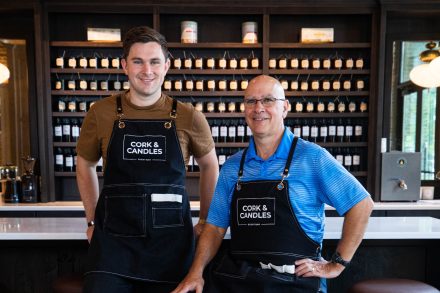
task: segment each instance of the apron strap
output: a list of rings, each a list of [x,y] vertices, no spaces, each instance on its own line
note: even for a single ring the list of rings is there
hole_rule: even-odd
[[[118,118],[118,126],[120,129],[125,128],[125,124],[122,120],[122,119],[124,115],[122,107],[121,96],[122,95],[118,95],[116,98],[116,105],[117,103],[116,110]]]
[[[172,108],[170,114],[169,113],[171,120],[169,121],[164,123],[164,127],[167,129],[170,129],[173,123],[177,117],[177,101],[176,99],[172,99],[173,103],[172,104]]]
[[[277,184],[277,188],[281,191],[284,187],[284,182],[283,184],[284,179],[288,176],[289,170],[294,153],[297,144],[298,138],[299,137],[295,136],[290,148],[287,160],[286,159],[286,164],[284,168],[281,180],[279,184]],[[243,152],[240,163],[240,165],[238,173],[238,179],[236,185],[236,189],[239,190],[241,189],[240,181],[242,176],[243,176],[244,163],[246,155],[248,148],[246,148]]]

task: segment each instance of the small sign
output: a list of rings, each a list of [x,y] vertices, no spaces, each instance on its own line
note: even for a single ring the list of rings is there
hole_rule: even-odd
[[[90,41],[106,41],[110,42],[117,41],[121,41],[121,30],[118,28],[87,28],[87,40]]]
[[[332,28],[302,28],[301,31],[301,38],[300,42],[303,43],[325,43],[334,42],[334,29]]]

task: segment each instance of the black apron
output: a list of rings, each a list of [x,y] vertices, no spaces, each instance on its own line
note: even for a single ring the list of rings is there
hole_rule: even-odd
[[[107,153],[107,162],[104,175],[104,186],[99,198],[95,214],[95,227],[89,251],[89,272],[109,273],[135,279],[156,282],[179,283],[186,274],[192,262],[194,250],[194,238],[188,198],[185,188],[185,167],[175,126],[177,103],[174,99],[169,120],[133,120],[123,119],[121,96],[117,96],[117,114],[119,119],[115,121]]]
[[[213,288],[208,287],[207,292],[221,292],[278,293],[291,292],[300,293],[311,292],[315,293],[319,291],[320,279],[316,277],[309,278],[298,277],[294,274],[280,273],[272,269],[265,269],[261,268],[260,262],[266,265],[271,264],[278,266],[294,264],[296,260],[306,258],[318,260],[320,253],[320,245],[307,236],[299,224],[290,203],[288,182],[283,180],[288,176],[289,169],[298,138],[294,137],[284,171],[280,180],[268,180],[241,182],[247,148],[243,153],[240,164],[238,179],[231,202],[231,235],[230,248],[212,274],[213,282]]]

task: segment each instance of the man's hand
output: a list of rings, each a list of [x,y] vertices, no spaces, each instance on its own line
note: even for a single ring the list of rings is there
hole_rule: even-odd
[[[317,277],[330,279],[339,276],[342,271],[343,271],[345,267],[339,264],[326,261],[325,259],[321,258],[318,262],[310,259],[303,259],[295,261],[295,275],[302,277]]]
[[[204,223],[199,223],[201,222],[197,223],[194,227],[194,231],[196,239],[200,236],[202,232],[204,227]]]
[[[204,281],[201,275],[195,275],[193,276],[190,272],[185,278],[178,286],[176,289],[171,292],[172,293],[186,293],[191,291],[195,291],[197,293],[202,293],[203,288],[204,284]]]

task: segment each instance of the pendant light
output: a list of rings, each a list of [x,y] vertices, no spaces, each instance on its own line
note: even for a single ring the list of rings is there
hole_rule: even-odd
[[[409,75],[412,82],[417,85],[423,87],[427,88],[438,87],[440,86],[440,52],[433,49],[437,46],[435,42],[432,41],[426,44],[427,50],[420,53],[419,57],[423,64],[417,66],[412,69]],[[435,59],[436,61],[432,66],[431,64]]]
[[[0,63],[0,84],[6,83],[8,80],[10,76],[10,72],[9,70],[4,64]]]

